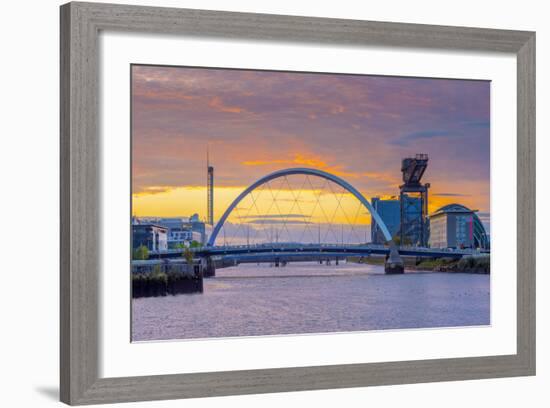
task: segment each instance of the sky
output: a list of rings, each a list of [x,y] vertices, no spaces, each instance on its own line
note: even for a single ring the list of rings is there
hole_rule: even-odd
[[[397,195],[402,182],[400,168],[402,158],[421,153],[429,154],[429,165],[422,181],[431,183],[429,207],[431,213],[444,204],[457,202],[479,211],[480,218],[488,225],[490,205],[490,81],[480,81],[308,73],[132,65],[132,162],[133,214],[137,216],[188,216],[197,212],[201,218],[206,218],[206,152],[208,147],[211,165],[215,167],[215,219],[219,218],[231,201],[252,182],[275,170],[293,167],[308,167],[321,169],[345,179],[369,199],[374,196],[388,197]],[[271,185],[265,199],[276,191],[281,201],[296,202],[296,194],[300,193],[301,214],[307,213],[320,198],[323,203],[331,186],[311,185],[303,178]],[[331,205],[356,213],[357,201],[340,191],[340,200]],[[262,205],[251,218],[275,218]],[[357,208],[360,217],[349,223],[370,224],[369,215]],[[298,207],[289,207],[278,212],[290,222]],[[344,220],[339,213],[333,220]],[[240,221],[248,217],[241,214]]]

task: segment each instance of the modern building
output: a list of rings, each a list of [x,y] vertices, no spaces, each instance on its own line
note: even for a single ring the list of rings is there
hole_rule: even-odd
[[[464,206],[459,204],[449,204],[439,209],[430,216],[430,229],[429,246],[435,248],[474,248],[489,249],[489,239],[484,227],[476,213],[476,210],[471,210]]]
[[[201,243],[202,236],[201,234],[191,230],[183,230],[179,231],[172,231],[169,235],[168,244],[171,249],[177,248],[183,246],[189,246],[192,242],[196,242]]]
[[[379,197],[371,197],[371,203],[376,212],[379,214],[389,231],[392,237],[396,236],[398,234],[401,220],[400,215],[400,201],[396,199],[388,199],[384,200]],[[371,242],[375,244],[384,244],[386,241],[379,226],[373,218],[371,224]]]
[[[136,249],[142,245],[148,248],[149,251],[160,251],[168,249],[168,243],[167,228],[163,227],[164,226],[149,223],[139,224],[132,224],[132,248]]]
[[[173,249],[183,246],[189,246],[191,242],[195,241],[202,244],[206,241],[204,223],[200,221],[197,214],[195,214],[188,219],[179,217],[173,218],[159,218],[155,220],[157,224],[166,228],[168,232],[168,248]]]
[[[204,245],[206,243],[207,239],[206,226],[205,222],[201,221],[199,218],[198,214],[193,214],[189,219],[189,224],[191,228],[192,231],[198,234],[199,239],[197,239],[197,242],[199,242]]]

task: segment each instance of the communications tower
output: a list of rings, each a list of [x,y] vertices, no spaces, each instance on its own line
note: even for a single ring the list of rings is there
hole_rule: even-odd
[[[212,226],[214,223],[214,194],[214,167],[210,165],[209,156],[209,148],[207,144],[207,154],[206,152],[207,160],[207,224]]]

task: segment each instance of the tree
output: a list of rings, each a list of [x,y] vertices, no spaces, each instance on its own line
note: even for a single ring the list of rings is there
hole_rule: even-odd
[[[194,259],[193,252],[190,250],[191,249],[186,247],[183,252],[183,256],[188,264],[192,264]]]
[[[400,234],[396,234],[393,238],[394,243],[398,246],[402,246],[401,245],[405,246],[409,246],[413,244],[413,243],[410,237],[405,236],[402,242],[401,239]]]
[[[136,260],[147,260],[149,257],[149,252],[148,248],[144,245],[141,245],[133,251],[133,259]]]
[[[203,245],[201,243],[195,240],[193,240],[192,242],[191,240],[189,247],[192,248],[199,248]]]

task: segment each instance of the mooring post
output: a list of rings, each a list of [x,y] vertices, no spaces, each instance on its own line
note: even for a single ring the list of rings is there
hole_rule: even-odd
[[[404,263],[394,242],[390,240],[389,245],[389,254],[385,262],[385,274],[400,274],[404,273]]]
[[[215,276],[215,263],[213,259],[209,256],[205,258],[206,262],[206,266],[203,275],[205,277],[211,277]]]

